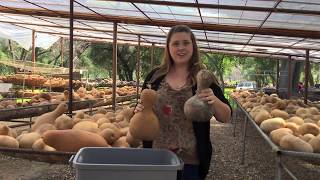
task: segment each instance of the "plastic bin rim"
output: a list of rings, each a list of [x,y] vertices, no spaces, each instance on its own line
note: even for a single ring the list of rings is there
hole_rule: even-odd
[[[154,165],[150,164],[146,165],[122,164],[104,164],[84,163],[78,162],[78,158],[82,151],[84,151],[87,149],[109,149],[105,147],[84,147],[79,150],[74,156],[70,158],[69,162],[73,164],[72,166],[75,168],[82,169],[106,169],[121,170],[125,169],[127,170],[131,168],[133,169],[131,170],[157,170],[161,171],[166,170],[173,170],[171,171],[181,170],[183,166],[183,161],[176,156],[173,152],[165,149],[143,149],[145,151],[160,151],[168,153],[175,157],[175,164],[161,165]],[[114,151],[118,149],[119,150],[132,150],[137,151],[142,150],[142,148],[123,148],[111,147],[113,148],[109,148]],[[160,169],[155,169],[157,168],[162,168]]]

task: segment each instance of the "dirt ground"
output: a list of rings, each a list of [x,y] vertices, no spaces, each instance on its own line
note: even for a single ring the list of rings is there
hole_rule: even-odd
[[[275,172],[276,168],[275,161],[275,155],[266,143],[257,133],[253,127],[248,127],[246,151],[245,154],[245,163],[241,165],[242,145],[242,137],[243,127],[241,124],[242,120],[237,123],[235,137],[233,135],[233,124],[223,124],[213,121],[211,126],[211,137],[214,149],[210,171],[207,180],[215,179],[222,180],[231,179],[256,180],[264,179],[269,180],[275,178]],[[68,164],[52,164],[41,162],[33,161],[7,156],[0,154],[0,180],[50,180],[75,179],[75,170]],[[318,165],[311,164],[307,162],[298,160],[292,160],[292,158],[284,158],[283,160],[297,177],[297,179],[308,180],[318,180],[320,176],[320,169]],[[288,175],[283,174],[282,179],[290,179]]]

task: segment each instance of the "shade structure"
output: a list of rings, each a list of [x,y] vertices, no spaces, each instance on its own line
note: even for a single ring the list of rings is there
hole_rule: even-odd
[[[305,60],[305,50],[310,50],[309,61],[320,62],[320,2],[316,0],[248,0],[244,1],[232,0],[168,0],[164,1],[154,0],[118,0],[114,1],[98,0],[74,0],[74,37],[83,40],[112,42],[113,34],[113,21],[118,23],[118,42],[137,45],[139,34],[141,45],[147,45],[164,46],[166,40],[165,38],[171,26],[179,24],[185,24],[191,27],[197,38],[200,50],[236,55],[256,56],[270,58],[291,58],[297,60]],[[52,1],[34,0],[1,0],[0,5],[0,23],[13,25],[36,31],[40,33],[46,33],[56,36],[65,37],[69,36],[69,0],[56,0]]]

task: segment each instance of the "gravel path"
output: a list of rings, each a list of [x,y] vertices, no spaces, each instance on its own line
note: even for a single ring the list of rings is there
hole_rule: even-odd
[[[241,165],[242,139],[242,126],[241,122],[237,122],[236,131],[236,137],[233,136],[233,124],[222,124],[212,120],[211,131],[211,136],[214,149],[210,171],[207,180],[215,179],[222,180],[232,179],[255,180],[267,180],[274,179],[275,171],[275,154],[271,152],[271,149],[268,145],[257,133],[253,127],[248,126],[246,151],[245,156],[245,164]],[[44,180],[51,179],[58,180],[67,179],[74,180],[74,170],[69,165],[59,164],[52,164],[32,161],[0,155],[0,180]],[[320,162],[318,165],[310,164],[304,161],[288,159],[284,159],[285,162],[298,178],[304,180],[318,180],[320,176]],[[284,174],[281,178],[286,179],[290,179],[288,175]]]

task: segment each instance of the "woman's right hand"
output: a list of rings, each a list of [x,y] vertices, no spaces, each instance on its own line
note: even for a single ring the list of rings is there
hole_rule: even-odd
[[[134,110],[134,114],[135,113],[143,111],[144,107],[141,103],[141,101],[139,100],[137,105],[136,106]]]

